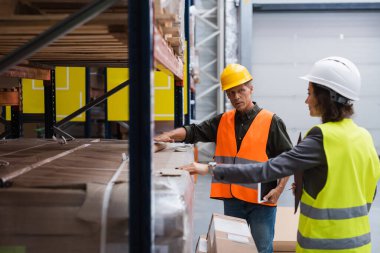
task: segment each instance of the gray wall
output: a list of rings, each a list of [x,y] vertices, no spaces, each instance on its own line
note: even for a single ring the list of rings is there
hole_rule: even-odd
[[[333,0],[335,1],[327,0],[317,0],[319,1],[313,0],[253,0],[252,3],[259,3],[263,4],[276,3],[282,3],[280,4],[286,3],[284,4],[293,3],[376,3],[380,2],[379,0],[354,0]]]
[[[252,70],[255,88],[254,99],[262,106],[278,114],[285,122],[292,140],[295,144],[299,131],[305,132],[320,121],[316,118],[311,118],[304,102],[307,94],[307,83],[297,77],[307,73],[314,62],[324,57],[337,55],[348,58],[357,64],[362,76],[362,85],[361,100],[355,104],[355,121],[369,130],[373,137],[378,153],[380,153],[380,19],[380,13],[370,12],[357,12],[345,13],[341,12],[319,13],[307,12],[309,13],[254,13],[252,20],[253,31],[252,38]]]

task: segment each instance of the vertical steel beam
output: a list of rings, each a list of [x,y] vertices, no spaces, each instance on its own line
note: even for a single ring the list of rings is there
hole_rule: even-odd
[[[184,125],[184,102],[183,104],[184,98],[183,89],[184,89],[182,80],[175,80],[175,92],[174,96],[175,98],[174,111],[175,116],[174,117],[174,127],[176,128],[180,127]]]
[[[2,110],[0,119],[0,123],[4,125],[4,132],[0,134],[0,139],[5,138],[8,136],[9,136],[10,132],[9,122],[6,119],[6,106],[2,106]]]
[[[199,57],[200,77],[201,81],[197,86],[195,101],[197,106],[197,121],[203,120],[225,111],[224,95],[220,88],[219,82],[219,78],[225,63],[225,29],[224,25],[225,21],[225,2],[228,0],[198,0],[200,8],[195,12],[196,24],[196,28],[197,32],[195,48],[199,52]],[[212,160],[212,156],[210,152],[210,145],[205,146],[201,144],[199,147],[199,160]],[[207,100],[199,98],[208,94]],[[216,105],[214,106],[210,106],[210,99]],[[207,9],[205,9],[205,6],[212,6]]]
[[[187,73],[184,76],[186,77],[187,87],[187,113],[185,116],[185,125],[190,124],[191,114],[192,111],[190,101],[191,101],[190,92],[191,94],[190,85],[191,85],[190,80],[190,24],[189,26],[190,18],[189,10],[190,6],[190,0],[184,0],[185,2],[184,19],[185,39],[187,43],[186,42],[186,47],[185,49],[187,53],[185,55],[187,59],[185,59],[185,61],[186,67],[184,68]]]
[[[104,105],[104,113],[105,117],[104,120],[104,136],[106,139],[110,139],[111,138],[110,123],[108,120],[108,101],[106,101]],[[104,73],[103,71],[104,79],[104,93],[107,93],[108,80],[107,73],[107,68],[104,68]]]
[[[86,95],[85,93],[86,104],[89,104],[91,100],[91,72],[89,67],[86,67],[85,72],[86,73],[85,77]],[[91,136],[91,109],[90,109],[86,111],[85,118],[84,134],[85,138],[90,138]]]
[[[129,252],[149,253],[153,251],[153,246],[154,232],[152,228],[151,185],[151,176],[152,160],[153,114],[152,99],[151,95],[153,90],[153,27],[152,12],[153,6],[151,0],[140,1],[132,0],[128,0],[128,31],[131,36],[128,36],[129,46],[130,88],[129,104],[130,112],[129,146],[130,162],[130,185],[129,196],[130,202],[129,209],[130,213],[129,226],[129,241],[130,245]]]
[[[53,127],[56,122],[56,90],[55,75],[55,71],[53,68],[51,71],[51,79],[49,80],[45,80],[43,81],[44,87],[44,101],[45,115],[44,113],[45,119],[45,138],[52,138],[54,134],[54,129]]]
[[[220,82],[219,78],[224,68],[225,64],[225,53],[224,55],[225,47],[225,25],[224,27],[225,21],[224,23],[225,15],[225,8],[224,0],[218,0],[218,5],[217,20],[218,26],[219,32],[220,30],[219,37],[217,43],[217,72],[218,82]],[[217,90],[217,114],[223,113],[225,110],[225,98],[223,90],[222,91],[219,87]]]
[[[11,138],[20,138],[22,135],[22,118],[21,113],[20,106],[11,106],[11,122],[10,126]]]
[[[225,41],[224,43],[225,35],[224,23],[225,19],[225,0],[215,0],[216,6],[213,4],[211,9],[198,10],[195,15],[196,19],[196,29],[199,27],[197,34],[195,47],[199,52],[203,51],[207,51],[207,53],[200,53],[199,56],[200,61],[201,83],[197,85],[197,94],[196,96],[197,106],[202,107],[203,103],[198,99],[199,94],[203,94],[203,92],[199,92],[200,88],[204,86],[202,91],[207,90],[211,92],[215,99],[216,104],[215,108],[211,108],[210,111],[212,110],[219,114],[223,112],[225,108],[224,103],[224,93],[219,89],[213,89],[209,90],[207,86],[211,87],[212,86],[219,82],[219,77],[224,67],[225,59],[224,60]],[[209,29],[207,33],[200,33],[202,27],[205,27]],[[209,111],[203,110],[208,115],[209,115]],[[199,26],[201,22],[206,26]],[[198,116],[204,117],[203,116],[198,113]],[[199,34],[203,34],[202,38]],[[213,58],[209,57],[211,56],[216,56]]]

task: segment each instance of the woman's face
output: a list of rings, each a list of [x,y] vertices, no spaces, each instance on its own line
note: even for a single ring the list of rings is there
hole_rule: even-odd
[[[308,91],[308,96],[305,101],[305,102],[308,106],[311,118],[312,117],[320,117],[321,115],[321,113],[319,109],[318,110],[317,100],[314,94],[314,88],[312,84],[310,83],[309,82]]]

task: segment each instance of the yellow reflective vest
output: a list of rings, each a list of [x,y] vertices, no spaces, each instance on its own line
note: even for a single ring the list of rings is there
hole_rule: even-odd
[[[345,119],[339,122],[329,122],[317,126],[321,129],[323,136],[323,144],[327,162],[327,178],[326,183],[315,199],[303,191],[301,202],[301,213],[299,223],[297,239],[297,252],[308,253],[326,253],[330,252],[359,253],[371,253],[371,242],[368,212],[373,199],[377,183],[380,176],[380,165],[378,156],[375,149],[371,135],[365,129],[358,126],[350,119]]]

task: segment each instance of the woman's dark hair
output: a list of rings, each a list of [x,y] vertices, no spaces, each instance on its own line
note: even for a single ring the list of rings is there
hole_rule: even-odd
[[[345,118],[348,118],[352,116],[354,112],[352,104],[348,103],[349,104],[344,104],[333,101],[331,99],[329,90],[317,84],[312,83],[314,92],[314,96],[316,97],[317,102],[317,106],[321,113],[322,117],[322,123],[331,122],[335,122],[340,121]]]

